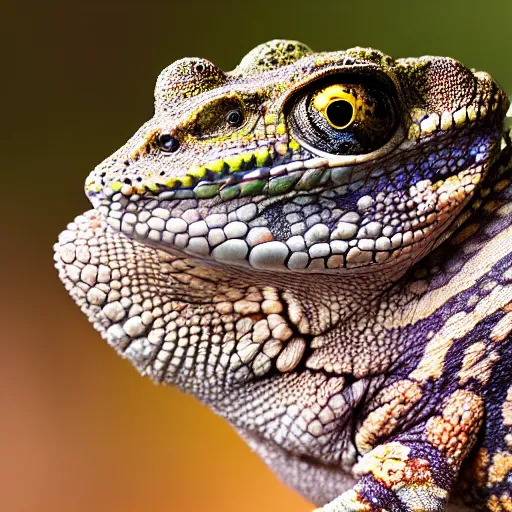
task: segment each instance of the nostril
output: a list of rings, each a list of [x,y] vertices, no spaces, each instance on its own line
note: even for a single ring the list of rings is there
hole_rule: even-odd
[[[125,178],[124,181],[125,184],[130,185],[132,184],[132,180],[128,178]]]
[[[178,139],[174,137],[169,134],[162,134],[157,136],[156,142],[161,151],[171,153],[176,151],[179,147],[179,143]]]

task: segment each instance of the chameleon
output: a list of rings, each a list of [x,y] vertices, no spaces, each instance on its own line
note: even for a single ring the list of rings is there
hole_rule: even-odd
[[[154,382],[174,386],[194,396],[227,421],[285,484],[296,490],[325,512],[358,511],[441,511],[456,507],[490,512],[512,511],[512,111],[505,91],[486,73],[470,69],[452,58],[430,56],[394,59],[370,47],[318,53],[298,41],[274,40],[254,48],[231,73],[202,58],[184,58],[168,66],[156,79],[154,116],[119,149],[89,173],[84,189],[93,207],[66,226],[54,248],[57,271],[68,292],[108,344]]]

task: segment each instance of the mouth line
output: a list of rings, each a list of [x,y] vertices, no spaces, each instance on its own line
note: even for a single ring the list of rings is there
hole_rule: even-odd
[[[335,177],[331,185],[349,185],[352,180],[341,178],[340,174],[348,174],[362,166],[368,169],[366,165],[377,156],[382,156],[382,148],[378,151],[357,155],[340,155],[322,154],[292,138],[286,144],[280,141],[273,145],[264,145],[236,154],[227,156],[201,164],[194,164],[180,176],[170,177],[164,175],[152,176],[143,182],[139,176],[127,175],[105,186],[102,178],[100,186],[95,176],[86,182],[86,192],[94,204],[94,197],[99,195],[108,199],[119,192],[126,197],[134,195],[138,197],[159,197],[163,199],[209,199],[220,196],[220,200],[230,200],[238,197],[262,195],[275,196],[289,192],[296,187],[298,191],[308,191],[329,181],[331,171]],[[390,149],[396,147],[403,139],[403,131],[400,127],[384,147]]]
[[[224,201],[241,197],[261,195],[271,197],[283,195],[293,191],[304,192],[319,188],[345,186],[353,185],[371,176],[373,170],[366,165],[330,166],[331,162],[326,158],[314,156],[312,158],[291,160],[274,166],[254,166],[246,170],[220,175],[206,172],[202,178],[193,178],[187,175],[183,178],[191,178],[185,187],[181,178],[174,178],[172,183],[166,182],[157,182],[142,186],[133,185],[129,182],[122,183],[118,182],[97,191],[90,191],[86,194],[95,207],[106,199],[110,201],[115,197],[122,197],[134,202],[144,199],[172,200],[179,199],[211,199],[217,197]]]

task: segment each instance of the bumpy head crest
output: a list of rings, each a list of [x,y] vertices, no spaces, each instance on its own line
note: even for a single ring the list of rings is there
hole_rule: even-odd
[[[403,72],[402,78],[406,91],[413,90],[420,95],[420,101],[429,111],[450,111],[454,112],[466,105],[469,99],[473,97],[477,83],[475,75],[458,61],[445,57],[425,56],[418,59],[403,59],[397,60],[397,68],[399,72]]]
[[[312,50],[304,44],[297,41],[276,39],[260,45],[255,48],[244,57],[233,73],[238,74],[253,72],[259,72],[274,69],[291,64],[302,57],[311,54]]]

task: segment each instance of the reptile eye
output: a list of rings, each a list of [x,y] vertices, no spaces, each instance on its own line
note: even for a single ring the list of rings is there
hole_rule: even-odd
[[[179,143],[178,139],[174,137],[169,134],[162,134],[157,136],[156,141],[158,146],[162,152],[171,153],[176,151],[179,147]]]
[[[385,144],[395,133],[398,120],[393,96],[380,83],[374,82],[335,83],[330,85],[324,85],[309,88],[309,92],[298,98],[292,106],[289,115],[291,125],[298,139],[323,152],[340,155],[366,154],[376,150]]]
[[[234,109],[229,111],[226,117],[226,119],[229,125],[233,127],[238,127],[243,123],[244,119],[243,112],[239,109]]]

